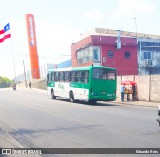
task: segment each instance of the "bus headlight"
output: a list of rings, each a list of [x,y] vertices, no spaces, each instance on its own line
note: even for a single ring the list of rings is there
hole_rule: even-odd
[[[90,88],[91,95],[93,96],[97,96],[97,92],[94,92],[92,88]]]

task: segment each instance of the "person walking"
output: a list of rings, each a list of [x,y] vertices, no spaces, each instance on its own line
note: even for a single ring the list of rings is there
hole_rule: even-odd
[[[31,90],[31,80],[29,83],[29,87]]]
[[[124,101],[124,95],[125,87],[122,83],[120,91],[121,93],[121,101]]]

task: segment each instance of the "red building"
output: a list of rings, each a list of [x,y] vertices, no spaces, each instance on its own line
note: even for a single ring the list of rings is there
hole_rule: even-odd
[[[137,46],[137,42],[136,38],[130,37],[121,36],[111,35],[90,35],[76,43],[72,44],[71,48],[71,52],[72,66],[74,67],[81,66],[98,65],[113,67],[117,69],[117,75],[137,75],[138,73],[138,63],[137,55],[138,57],[137,51],[138,53]]]

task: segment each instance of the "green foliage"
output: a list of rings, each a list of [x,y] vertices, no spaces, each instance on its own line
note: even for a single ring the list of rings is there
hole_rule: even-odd
[[[0,88],[6,88],[11,86],[12,82],[12,80],[8,79],[10,78],[0,76]]]

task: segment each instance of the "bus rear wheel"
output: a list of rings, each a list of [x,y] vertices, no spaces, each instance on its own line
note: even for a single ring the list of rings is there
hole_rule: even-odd
[[[51,91],[51,97],[52,99],[56,99],[56,97],[55,97],[53,89]]]
[[[69,95],[70,101],[70,102],[74,102],[75,100],[74,99],[74,95],[72,91],[71,91]]]
[[[96,104],[97,100],[89,100],[88,103],[92,105],[92,104]]]

